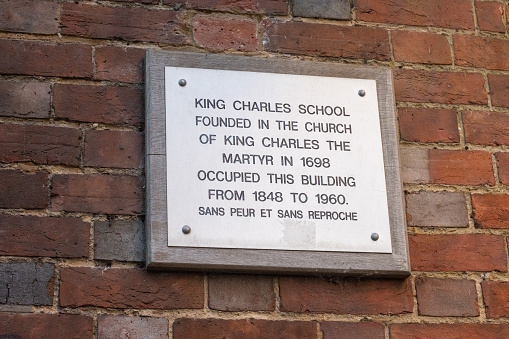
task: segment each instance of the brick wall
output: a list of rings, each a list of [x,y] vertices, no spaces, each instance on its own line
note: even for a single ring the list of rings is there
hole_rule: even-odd
[[[509,284],[507,239],[509,232],[509,0],[419,0],[289,1],[281,0],[190,0],[44,1],[0,0],[0,338],[287,338],[509,338]],[[394,73],[412,272],[408,279],[270,276],[144,271],[144,152],[143,61],[146,48],[313,60],[330,63],[365,64],[393,69]],[[320,6],[332,2],[333,8]]]

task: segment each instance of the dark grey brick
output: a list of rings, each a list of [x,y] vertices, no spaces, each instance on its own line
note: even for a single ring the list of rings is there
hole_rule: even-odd
[[[293,15],[296,16],[303,17],[320,18],[331,19],[348,20],[351,18],[350,5],[350,0],[344,0],[294,0],[293,5]]]
[[[116,220],[111,222],[106,221],[95,223],[95,258],[103,260],[134,261],[145,261],[145,246],[144,225],[141,221],[121,220]]]
[[[46,263],[45,264],[29,263],[0,263],[0,303],[6,304],[27,305],[52,305],[54,265]]]

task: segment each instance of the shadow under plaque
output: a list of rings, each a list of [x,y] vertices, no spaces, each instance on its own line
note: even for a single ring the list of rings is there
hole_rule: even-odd
[[[146,228],[148,269],[169,269],[296,274],[329,274],[391,276],[407,276],[410,270],[402,188],[398,152],[398,138],[391,69],[305,61],[148,50],[146,60],[146,135],[147,207]]]

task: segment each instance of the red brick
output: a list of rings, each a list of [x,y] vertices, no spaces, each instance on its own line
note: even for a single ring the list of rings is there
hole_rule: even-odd
[[[400,148],[401,170],[402,181],[405,183],[414,183],[418,184],[423,183],[430,183],[429,162],[429,149],[420,149]]]
[[[497,163],[498,173],[499,178],[500,182],[506,185],[509,185],[509,153],[496,153],[495,155]]]
[[[209,308],[224,311],[270,311],[274,310],[275,302],[275,296],[273,290],[273,281],[272,277],[268,276],[230,275],[210,275],[208,280],[209,296]]]
[[[509,317],[509,282],[503,281],[483,281],[481,285],[483,293],[483,297],[486,309],[486,314],[487,318],[496,318]]]
[[[164,318],[140,317],[114,316],[98,316],[98,339],[123,338],[127,339],[132,338],[159,339],[168,339],[168,320]]]
[[[80,150],[80,143],[81,131],[77,129],[48,126],[26,125],[9,125],[5,124],[0,126],[0,162],[31,162],[39,164],[60,164],[74,166],[79,166]]]
[[[320,327],[323,335],[323,339],[346,338],[358,338],[381,339],[385,339],[385,332],[384,325],[379,323],[361,322],[356,323],[342,322],[334,322],[328,321],[320,323]]]
[[[482,228],[509,228],[508,219],[509,221],[509,195],[499,194],[472,194],[472,201],[475,226]]]
[[[7,74],[37,75],[42,76],[71,77],[90,77],[92,74],[92,50],[90,46],[77,44],[61,44],[32,41],[0,40],[0,73]]]
[[[389,42],[388,33],[383,29],[363,27],[352,27],[313,23],[297,22],[277,22],[267,19],[264,23],[265,30],[264,39],[264,49],[270,51],[284,53],[337,57],[372,60],[370,59],[383,60],[390,60]]]
[[[500,56],[502,55],[509,55],[509,41],[500,39],[465,35],[456,35],[454,38],[454,44],[456,64],[459,66],[464,66],[484,68],[496,70],[509,70],[509,60]]]
[[[421,142],[441,142],[448,143],[459,142],[459,132],[456,111],[447,109],[437,109],[399,108],[399,117],[400,131],[401,139],[408,141]]]
[[[85,141],[85,166],[98,167],[129,168],[143,168],[143,149],[144,139],[143,134],[132,131],[91,130],[86,132]]]
[[[487,1],[475,1],[475,5],[477,16],[478,25],[481,30],[499,32],[505,32],[505,26],[503,22],[503,4],[495,2]]]
[[[271,338],[276,339],[299,339],[303,338],[310,339],[317,338],[316,323],[311,321],[276,321],[256,319],[227,320],[217,319],[197,319],[181,318],[175,320],[173,327],[173,332],[174,338],[185,339],[205,338],[210,339],[236,339],[240,338],[245,339]]]
[[[145,4],[158,4],[159,2],[159,0],[113,0],[111,1],[120,2],[142,3]]]
[[[398,314],[412,311],[413,305],[413,300],[410,280],[380,280],[372,279],[358,280],[348,279],[337,281],[311,277],[279,277],[280,286],[281,310],[285,312],[292,312],[350,314]]]
[[[431,183],[444,184],[471,185],[481,185],[486,184],[491,185],[495,185],[491,155],[486,151],[447,150],[431,149],[429,166]]]
[[[354,4],[358,20],[372,22],[389,23],[422,26],[432,26],[449,28],[470,29],[474,29],[473,11],[470,0],[451,0],[447,1],[439,0],[429,0],[425,1],[413,0],[356,0]]]
[[[399,31],[393,31],[392,38],[395,59],[396,61],[417,63],[434,64],[451,64],[452,62],[451,51],[449,43],[445,36],[437,34],[421,32]]]
[[[286,0],[207,0],[163,0],[163,3],[169,5],[181,5],[183,4],[187,7],[192,8],[213,10],[224,11],[228,11],[238,13],[255,13],[278,14],[284,15],[288,14],[288,4]]]
[[[471,316],[479,316],[479,311],[477,301],[477,294],[475,281],[471,280],[449,279],[425,278],[420,278],[416,280],[416,286],[419,314],[427,316],[456,316],[460,317]]]
[[[495,112],[471,111],[463,113],[463,122],[465,133],[465,137],[467,142],[475,144],[499,146],[497,145],[509,145],[509,114]]]
[[[22,81],[0,80],[0,101],[3,105],[0,105],[0,116],[18,117],[25,118],[48,118],[50,111],[50,84],[30,81]]]
[[[492,338],[505,338],[509,336],[509,325],[487,324],[481,324],[464,323],[460,324],[394,324],[390,326],[390,339],[400,339],[421,338],[432,339],[455,338],[481,339]]]
[[[60,305],[66,307],[93,306],[115,308],[169,309],[190,308],[194,309],[203,307],[203,280],[201,274],[186,273],[151,272],[139,269],[96,268],[78,267],[66,267],[61,270]]]
[[[95,52],[95,58],[97,69],[94,78],[100,80],[118,81],[132,83],[143,83],[143,71],[145,55],[145,50],[136,48],[132,48],[111,46],[106,46],[104,47],[98,47]]]
[[[0,255],[23,256],[60,257],[88,257],[89,248],[90,225],[77,218],[36,217],[34,216],[20,216],[0,215]]]
[[[74,121],[93,122],[109,124],[116,124],[142,126],[144,116],[143,91],[135,88],[125,87],[97,86],[56,84],[54,88],[54,101],[53,103],[56,117]]]
[[[0,313],[0,338],[41,338],[64,339],[82,339],[93,338],[93,319],[87,316],[63,314],[39,314],[29,313],[25,314],[19,313],[6,313]]]
[[[30,174],[15,170],[0,170],[0,208],[23,208],[30,209],[45,208],[48,204],[48,177],[47,173],[41,171]]]
[[[417,193],[406,194],[407,222],[409,226],[428,227],[468,227],[469,223],[465,198],[462,192],[417,192]]]
[[[499,75],[489,74],[488,77],[492,102],[493,106],[500,106],[509,108],[509,75]]]
[[[430,71],[418,70],[408,70],[404,69],[395,71],[395,90],[396,100],[400,101],[437,103],[448,104],[487,104],[487,94],[484,85],[485,81],[481,74],[475,73],[454,73]]]
[[[139,214],[143,213],[143,184],[141,178],[129,176],[117,176],[97,174],[84,175],[76,174],[71,175],[54,175],[52,182],[52,210],[57,211],[86,212],[108,214]]]
[[[198,15],[193,18],[193,33],[195,42],[198,46],[214,50],[227,50],[252,51],[256,51],[257,47],[257,26],[255,21],[251,20],[235,19]]]
[[[92,5],[68,3],[64,3],[62,9],[62,34],[104,39],[118,39],[130,41],[146,41],[176,44],[182,44],[186,42],[187,38],[179,32],[178,21],[178,13],[174,11],[156,10],[141,8],[107,7],[99,5]]]
[[[479,271],[483,272],[496,270],[497,271],[507,272],[504,237],[500,236],[479,234],[474,235],[409,235],[410,262],[412,270],[419,271],[449,271],[453,272],[468,271]]]
[[[0,30],[14,32],[36,33],[43,34],[56,34],[58,31],[58,3],[51,1],[29,1],[27,0],[19,1],[0,0]]]

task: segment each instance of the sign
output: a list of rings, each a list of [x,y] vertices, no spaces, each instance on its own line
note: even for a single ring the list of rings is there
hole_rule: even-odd
[[[376,271],[399,275],[408,273],[408,261],[392,93],[386,93],[391,74],[384,70],[338,65],[332,66],[292,61],[272,61],[262,59],[148,51],[147,59],[147,205],[148,267],[202,268],[243,271],[278,271],[300,272],[354,272]],[[362,263],[371,257],[383,265],[390,261],[391,267],[371,268]],[[319,263],[329,258],[335,262]],[[267,255],[275,260],[267,263]]]

